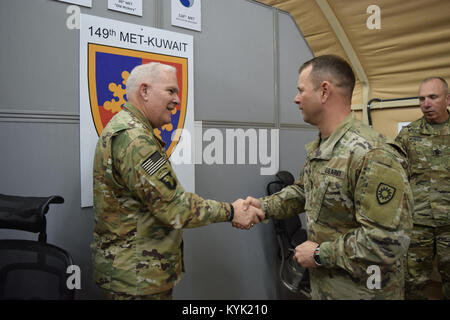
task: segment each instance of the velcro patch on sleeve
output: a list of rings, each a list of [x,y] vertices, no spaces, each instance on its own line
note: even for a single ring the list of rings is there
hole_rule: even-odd
[[[142,168],[151,176],[155,173],[166,163],[166,159],[157,151],[156,150],[153,154],[142,163]]]
[[[398,172],[398,168],[389,167],[379,163],[372,163],[370,170],[366,179],[367,187],[360,196],[362,199],[363,210],[362,214],[371,220],[385,227],[395,229],[399,222],[401,208],[400,208],[403,195],[403,184],[402,175]]]

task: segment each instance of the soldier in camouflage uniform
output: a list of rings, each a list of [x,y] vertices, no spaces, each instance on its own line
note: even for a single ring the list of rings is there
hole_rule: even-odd
[[[438,269],[442,279],[443,287],[443,293],[446,299],[450,299],[450,134],[448,105],[450,105],[450,96],[447,82],[443,79],[436,76],[423,80],[419,90],[419,97],[420,107],[424,116],[403,128],[395,140],[407,151],[409,167],[409,176],[414,198],[414,207],[413,220],[414,224],[408,256],[408,273],[406,285],[406,298],[411,299],[427,299],[425,289],[429,281],[433,268],[432,262],[437,254]]]
[[[92,247],[94,270],[94,280],[102,288],[106,299],[171,299],[173,286],[180,280],[182,269],[182,228],[192,228],[218,222],[232,221],[248,228],[265,217],[261,211],[253,208],[244,211],[241,200],[232,204],[203,199],[197,195],[185,191],[178,181],[164,150],[164,142],[154,135],[153,129],[171,122],[171,112],[179,102],[176,69],[156,62],[134,68],[127,81],[127,94],[128,102],[122,111],[112,118],[101,134],[96,147],[94,163],[94,203],[95,223]]]
[[[304,267],[310,268],[311,293],[312,299],[404,299],[404,276],[406,252],[409,244],[408,232],[412,226],[412,193],[407,179],[405,155],[397,145],[352,117],[350,108],[355,79],[353,72],[347,62],[336,56],[319,56],[305,63],[300,69],[298,92],[294,102],[300,105],[305,122],[318,126],[320,133],[316,140],[306,146],[307,160],[298,180],[294,184],[270,196],[259,199],[248,197],[247,203],[262,208],[267,217],[281,219],[306,211],[308,240],[295,248],[295,260]]]

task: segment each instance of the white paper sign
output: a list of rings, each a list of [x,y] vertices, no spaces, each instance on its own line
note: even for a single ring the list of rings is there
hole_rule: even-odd
[[[201,0],[172,0],[171,13],[172,18],[171,21],[172,25],[189,29],[197,31],[201,31]]]
[[[58,1],[68,3],[79,5],[87,7],[92,7],[92,0],[55,0]]]
[[[189,151],[183,147],[183,142],[195,148],[194,105],[193,36],[168,31],[89,15],[81,14],[80,19],[80,160],[81,182],[81,207],[93,206],[93,163],[95,149],[99,134],[114,115],[121,111],[123,105],[126,101],[125,88],[129,74],[135,66],[153,61],[167,64],[176,68],[180,91],[179,95],[181,103],[172,113],[171,123],[156,130],[155,134],[160,136],[166,143],[166,152],[171,158],[174,170],[178,179],[186,191],[195,192],[195,166],[193,158],[183,162],[175,163],[173,155]]]
[[[398,134],[402,129],[402,128],[408,125],[409,125],[410,122],[399,122],[398,125]]]
[[[122,12],[139,16],[142,16],[142,0],[108,0],[108,9]]]

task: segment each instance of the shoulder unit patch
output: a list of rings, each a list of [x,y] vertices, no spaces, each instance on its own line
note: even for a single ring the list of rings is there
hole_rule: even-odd
[[[392,200],[395,194],[396,190],[397,189],[393,187],[383,183],[380,183],[377,188],[376,193],[377,200],[381,206],[382,205],[385,204]]]

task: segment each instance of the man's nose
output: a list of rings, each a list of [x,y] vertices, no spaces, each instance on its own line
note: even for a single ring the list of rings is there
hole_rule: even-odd
[[[178,106],[181,102],[181,101],[178,95],[178,93],[175,97],[174,104],[175,102]]]
[[[425,97],[422,103],[422,106],[425,107],[430,107],[431,105],[431,99],[427,97]]]

